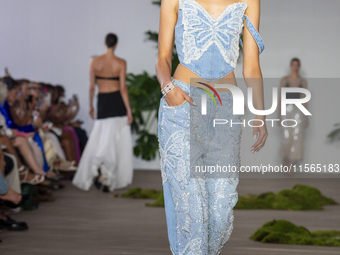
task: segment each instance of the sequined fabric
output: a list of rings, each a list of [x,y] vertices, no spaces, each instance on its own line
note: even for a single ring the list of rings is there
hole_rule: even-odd
[[[178,18],[175,27],[175,42],[179,60],[181,64],[189,69],[203,79],[207,81],[216,81],[220,79],[233,71],[236,66],[239,55],[239,44],[242,43],[241,36],[244,26],[244,20],[246,20],[247,29],[249,30],[259,48],[259,54],[263,52],[264,48],[264,43],[259,33],[245,13],[249,5],[245,2],[238,2],[228,5],[218,18],[214,19],[196,0],[179,0],[179,5]]]
[[[214,44],[216,45],[218,50],[226,62],[235,68],[237,59],[238,59],[240,34],[243,27],[243,15],[247,7],[247,3],[241,2],[229,5],[219,17],[215,21],[212,17],[202,6],[195,1],[191,0],[180,0],[179,7],[183,12],[183,16],[182,23],[184,27],[183,38],[184,36],[183,44],[184,58],[183,63],[188,64],[194,60],[198,60],[209,47]]]
[[[223,106],[215,105],[212,99],[208,99],[207,115],[201,115],[201,96],[203,91],[180,81],[174,80],[180,87],[193,98],[198,106],[192,106],[186,101],[178,106],[168,106],[166,100],[162,97],[159,112],[159,122],[158,131],[161,161],[161,168],[169,242],[172,255],[212,255],[219,254],[232,233],[233,225],[233,207],[237,204],[238,196],[236,189],[238,182],[238,173],[232,175],[224,174],[220,176],[196,176],[192,172],[196,165],[202,166],[207,165],[233,165],[239,168],[240,160],[240,146],[241,126],[222,125],[214,128],[211,121],[216,118],[231,119],[235,122],[239,122],[240,118],[232,115],[232,97],[230,93],[223,92],[219,93],[222,100]]]

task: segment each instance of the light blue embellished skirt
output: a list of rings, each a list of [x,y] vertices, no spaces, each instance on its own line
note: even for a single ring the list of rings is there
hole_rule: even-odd
[[[222,102],[222,106],[217,96],[214,96],[215,100],[208,95],[206,99],[206,114],[202,114],[201,107],[202,94],[207,92],[174,79],[177,85],[183,89],[195,102],[197,106],[190,105],[187,101],[177,106],[168,106],[164,97],[160,101],[158,133],[165,207],[169,241],[172,254],[177,255],[211,255],[219,254],[230,236],[233,228],[233,209],[238,199],[238,194],[236,190],[239,181],[238,171],[230,173],[230,169],[239,169],[240,161],[240,142],[242,130],[241,125],[220,124],[214,126],[214,120],[218,119],[230,123],[240,123],[240,117],[232,115],[232,94],[227,92],[218,92]],[[217,173],[219,169],[228,169],[229,165],[229,171]],[[208,173],[207,169],[214,169],[213,173]]]

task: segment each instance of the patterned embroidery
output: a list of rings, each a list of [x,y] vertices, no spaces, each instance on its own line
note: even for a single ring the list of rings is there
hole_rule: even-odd
[[[187,184],[188,177],[188,173],[186,164],[189,162],[189,158],[182,157],[185,155],[184,150],[189,147],[189,133],[182,130],[181,131],[175,132],[170,136],[165,145],[164,148],[159,147],[161,158],[161,165],[163,184],[168,178],[168,174],[163,170],[168,169],[173,169],[173,175],[176,180],[184,184]]]
[[[202,238],[198,238],[191,240],[187,245],[181,254],[184,254],[190,249],[189,253],[186,254],[191,255],[202,255],[201,248]]]
[[[184,26],[183,39],[182,45],[183,45],[184,58],[183,63],[188,64],[194,60],[198,60],[209,47],[215,44],[218,48],[225,61],[234,68],[236,67],[238,56],[239,58],[239,48],[240,34],[244,25],[243,22],[243,16],[248,4],[244,2],[240,2],[229,5],[219,17],[215,21],[212,17],[203,7],[194,0],[180,0],[179,8],[183,11],[182,25]]]
[[[176,218],[176,230],[168,234],[176,240],[176,246],[170,248],[173,255],[216,255],[220,253],[224,245],[228,240],[233,230],[233,208],[237,202],[238,196],[236,189],[238,182],[238,178],[190,178],[190,166],[197,163],[192,161],[193,149],[197,153],[197,162],[207,164],[206,159],[211,160],[220,164],[226,164],[239,165],[240,158],[239,154],[241,127],[234,128],[224,127],[208,131],[209,119],[214,118],[229,117],[235,120],[239,117],[232,116],[231,107],[232,99],[223,94],[222,101],[227,107],[216,107],[211,104],[207,107],[214,107],[208,116],[203,117],[200,112],[200,104],[201,90],[192,89],[189,94],[197,103],[197,107],[192,107],[187,104],[185,107],[165,108],[166,102],[161,100],[159,136],[163,185],[170,185],[171,197],[169,203],[173,203],[174,207],[166,212],[167,217]],[[206,152],[211,150],[218,153],[213,155]]]

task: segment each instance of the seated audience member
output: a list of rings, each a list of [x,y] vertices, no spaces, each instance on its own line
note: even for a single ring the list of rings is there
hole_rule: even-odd
[[[80,108],[78,98],[76,95],[73,95],[72,99],[70,99],[67,108],[65,115],[64,121],[64,125],[68,126],[74,130],[78,138],[80,150],[81,155],[83,151],[87,142],[88,138],[86,131],[83,129],[81,127],[82,122],[78,120],[77,121],[73,121],[73,120],[77,115],[79,111]]]
[[[50,131],[52,127],[46,123],[46,115],[51,104],[51,95],[46,94],[49,92],[42,93],[46,90],[44,88],[41,84],[33,83],[29,87],[29,95],[32,96],[32,100],[37,106],[34,113],[33,124],[35,130],[38,130],[39,134],[42,139],[44,145],[45,155],[49,166],[59,170],[67,171],[69,170],[73,171],[77,169],[74,167],[75,161],[66,161],[65,156],[60,143],[57,137]]]
[[[58,181],[57,170],[76,170],[76,166],[79,161],[81,153],[87,141],[87,134],[81,127],[81,123],[73,120],[79,112],[79,103],[75,95],[67,103],[65,99],[65,89],[59,85],[54,87],[50,84],[33,82],[26,79],[14,80],[6,68],[6,77],[0,78],[0,143],[1,147],[0,154],[0,229],[15,230],[28,230],[26,222],[18,222],[8,216],[11,208],[18,212],[19,206],[26,210],[37,209],[38,201],[53,201],[52,190],[64,187]],[[22,190],[31,194],[22,194]],[[34,189],[31,185],[37,185]]]
[[[30,96],[27,102],[27,109],[24,115],[20,114],[20,115],[17,114],[17,110],[20,107],[18,98],[18,94],[20,87],[17,82],[10,77],[6,77],[2,80],[7,86],[8,92],[6,100],[0,110],[3,116],[5,117],[7,126],[10,129],[29,134],[32,134],[34,141],[39,145],[42,157],[43,169],[46,173],[47,177],[52,178],[56,178],[56,174],[52,171],[49,171],[50,169],[45,158],[43,145],[40,137],[38,133],[34,129],[32,124],[33,120],[33,112],[35,105]]]
[[[1,126],[0,135],[0,144],[6,148],[4,150],[11,154],[15,157],[19,172],[20,176],[20,180],[24,183],[36,184],[44,182],[44,177],[46,174],[40,166],[36,163],[36,159],[32,151],[32,147],[36,147],[37,152],[42,152],[38,146],[29,135],[27,135],[16,130],[8,129],[5,117],[0,113],[0,128]],[[4,102],[4,101],[7,96],[7,87],[4,83],[0,82],[0,107]],[[35,174],[30,173],[28,168],[23,165],[14,148],[15,146],[24,159],[25,161]],[[25,136],[19,136],[23,134]],[[31,146],[29,143],[30,140]]]
[[[29,96],[28,86],[30,82],[31,81],[24,79],[20,79],[22,80],[17,80],[18,84],[20,87],[20,89],[18,95],[18,102],[19,106],[18,106],[16,111],[17,115],[21,118],[23,118],[27,111],[27,100]]]
[[[78,164],[80,157],[80,150],[79,143],[77,135],[73,129],[73,128],[65,125],[65,121],[67,119],[69,112],[69,107],[65,101],[65,91],[62,86],[58,85],[59,86],[55,86],[54,96],[52,96],[52,103],[50,108],[46,115],[46,119],[53,123],[53,128],[50,130],[58,136],[64,149],[66,156],[69,161],[74,161]]]

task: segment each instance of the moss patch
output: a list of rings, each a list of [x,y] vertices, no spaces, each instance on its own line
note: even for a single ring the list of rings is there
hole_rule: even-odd
[[[155,199],[157,200],[153,203],[146,203],[146,206],[163,207],[164,207],[164,198],[163,191],[159,191],[154,189],[144,189],[144,190],[139,187],[134,187],[136,188],[130,188],[127,192],[122,194],[121,197],[129,198],[142,199]]]
[[[154,199],[158,198],[158,196],[162,192],[154,189],[143,189],[139,187],[134,187],[136,188],[130,188],[127,192],[122,194],[121,197],[130,198],[149,199]]]
[[[276,194],[272,192],[268,192],[257,195],[250,195],[240,196],[234,209],[270,209],[293,210],[323,210],[323,205],[336,205],[337,203],[333,199],[323,196],[318,189],[309,186],[297,184],[290,190],[286,189],[281,191]],[[145,205],[149,206],[164,207],[164,198],[163,191],[159,191],[154,189],[141,189],[139,186],[128,190],[127,192],[122,194],[121,197],[132,198],[153,199],[157,200],[153,203],[148,203]]]
[[[164,196],[163,191],[160,191],[160,192],[155,202],[153,203],[147,203],[144,205],[149,206],[160,207],[164,207]]]
[[[308,231],[305,227],[298,226],[288,221],[284,220],[273,220],[266,223],[251,236],[250,239],[264,243],[296,244],[303,245],[335,246],[340,247],[340,231],[331,230],[329,231],[318,231],[312,232]]]
[[[319,190],[315,188],[309,186],[297,184],[290,190],[288,189],[282,190],[276,194],[269,192],[263,193],[259,195],[250,195],[240,196],[236,205],[234,209],[270,209],[293,210],[323,210],[323,205],[334,205],[339,204],[332,199],[323,196]]]

